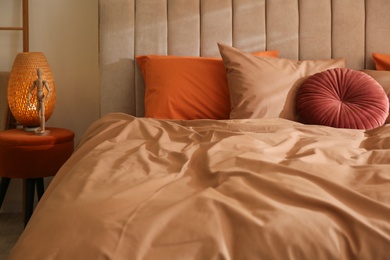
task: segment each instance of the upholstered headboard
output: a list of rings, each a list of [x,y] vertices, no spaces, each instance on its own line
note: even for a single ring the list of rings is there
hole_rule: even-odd
[[[0,131],[7,129],[8,125],[8,109],[7,92],[9,76],[10,72],[0,72],[0,121]]]
[[[219,56],[217,42],[228,44],[246,51],[279,50],[279,57],[291,59],[319,59],[345,57],[348,68],[359,69],[374,69],[372,52],[390,53],[390,0],[210,0],[99,0],[100,33],[101,115],[111,112],[123,112],[142,117],[144,113],[144,85],[142,76],[134,58],[137,55],[147,54],[201,56]]]

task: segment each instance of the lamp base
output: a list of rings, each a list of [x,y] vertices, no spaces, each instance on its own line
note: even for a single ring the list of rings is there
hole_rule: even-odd
[[[41,127],[39,126],[23,126],[24,131],[29,132],[35,132]]]
[[[50,135],[50,130],[43,130],[40,128],[39,128],[35,131],[35,135],[40,136],[45,136]]]
[[[41,127],[37,126],[33,127],[29,126],[24,126],[24,131],[29,132],[33,132],[35,135],[40,136],[45,136],[50,135],[50,130],[42,130]]]

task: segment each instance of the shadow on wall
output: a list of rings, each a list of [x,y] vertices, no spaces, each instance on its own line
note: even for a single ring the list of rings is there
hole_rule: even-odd
[[[101,108],[100,115],[102,116],[111,112],[121,112],[133,115],[136,113],[136,103],[135,105],[136,95],[139,95],[138,91],[144,91],[143,89],[139,90],[135,89],[134,85],[135,71],[135,61],[131,59],[122,59],[117,62],[104,65],[100,68],[100,98]],[[143,96],[145,93],[139,93]]]

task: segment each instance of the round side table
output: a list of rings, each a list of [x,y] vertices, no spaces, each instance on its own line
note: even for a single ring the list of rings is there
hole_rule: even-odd
[[[33,211],[35,187],[37,187],[38,201],[44,193],[44,187],[43,178],[55,175],[62,165],[70,156],[73,152],[74,148],[74,133],[69,130],[61,128],[55,128],[49,127],[46,129],[50,131],[49,135],[43,136],[38,136],[31,132],[27,132],[22,129],[13,129],[0,132],[0,175],[1,179],[0,188],[0,209],[2,204],[11,179],[14,178],[21,178],[25,180],[24,187],[24,224],[26,225],[31,216]]]

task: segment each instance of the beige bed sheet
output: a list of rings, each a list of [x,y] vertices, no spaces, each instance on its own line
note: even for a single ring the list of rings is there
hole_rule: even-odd
[[[282,119],[262,119],[227,121],[196,120],[192,121],[167,121],[132,117],[124,114],[114,113],[106,116],[94,123],[86,132],[73,156],[61,169],[48,188],[20,239],[8,259],[224,259],[389,259],[390,253],[390,124],[370,131],[340,129],[306,125]]]

